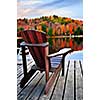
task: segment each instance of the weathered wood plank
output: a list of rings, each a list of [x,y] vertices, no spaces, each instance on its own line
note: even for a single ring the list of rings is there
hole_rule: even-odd
[[[62,96],[62,100],[63,100],[65,92],[66,86],[66,84],[68,76],[69,69],[70,61],[65,61],[65,65],[64,68],[65,66],[64,70],[65,68],[64,72],[65,70],[64,74],[65,72],[64,84],[63,92]]]
[[[64,68],[65,66],[64,70],[64,74],[65,72],[64,76],[67,77],[66,74],[68,75],[69,67],[70,62],[71,64],[70,60],[65,60],[67,59],[64,60],[65,62],[64,66],[65,64]]]
[[[23,69],[21,64],[20,66],[17,66],[20,68],[17,68],[17,78],[22,72],[23,74]]]
[[[17,78],[23,74],[23,65],[19,65],[21,66],[18,66],[17,71]],[[27,67],[28,71],[32,68],[30,67],[34,65],[33,61],[29,61],[27,64]]]
[[[57,77],[55,81],[48,94],[46,95],[44,95],[45,80],[45,76],[42,76],[41,74],[45,75],[43,74],[45,73],[39,73],[34,79],[31,80],[30,78],[31,81],[27,83],[27,86],[23,89],[20,88],[18,84],[17,91],[18,94],[19,92],[18,96],[18,100],[75,100],[74,96],[75,96],[74,92],[76,91],[76,100],[83,100],[83,79],[82,70],[83,72],[82,67],[82,61],[74,61],[76,62],[75,64],[73,59],[69,64],[69,68],[67,70],[68,64],[69,61],[65,61],[65,67],[66,67],[64,71],[65,71],[65,76],[63,77],[59,76],[61,75],[61,72],[58,76],[57,74]],[[18,81],[19,82],[23,75],[21,75],[20,78],[17,79]],[[75,86],[77,87],[75,88],[74,88],[74,83],[76,82]],[[75,77],[76,81],[74,79]],[[31,77],[33,78],[33,76]],[[73,89],[77,89],[75,90]],[[66,77],[68,78],[65,78]]]
[[[21,71],[22,72],[18,73],[17,78],[17,86],[19,84],[21,80],[24,76],[23,73],[23,69],[21,65]],[[29,71],[34,64],[32,63],[34,62],[30,62],[27,67],[28,69],[28,73]],[[18,71],[17,70],[17,72],[18,72]]]
[[[17,82],[17,87],[20,83],[20,82],[24,76],[22,73],[20,77],[18,77]]]
[[[82,61],[79,61],[80,66],[81,70],[81,73],[83,77],[83,70],[82,65]]]
[[[60,75],[60,73],[59,73],[56,78],[54,82],[54,83],[49,91],[49,92],[46,96],[43,91],[43,93],[42,93],[40,98],[38,99],[41,100],[51,100],[53,93],[55,89],[56,85],[58,81],[58,79]]]
[[[67,82],[66,83],[65,91],[63,100],[73,100],[74,98],[74,61],[70,61],[69,69]]]
[[[22,72],[17,78],[17,87],[24,76]]]
[[[83,78],[81,72],[80,63],[79,65],[80,61],[78,62],[77,60],[76,65],[76,100],[83,100]]]
[[[63,91],[64,87],[64,83],[65,81],[64,77],[61,76],[61,78],[60,76],[55,89],[51,100],[62,100]]]
[[[18,72],[21,68],[21,65],[17,65],[17,74]]]
[[[76,61],[74,61],[74,100],[76,100]]]
[[[38,76],[39,72],[37,71],[30,79],[23,88],[20,88],[20,84],[18,84],[17,89],[17,95],[19,95],[26,87],[27,89],[27,87],[36,76]]]
[[[62,69],[60,64],[58,67],[53,73],[47,82],[45,88],[45,93],[46,95],[53,84],[55,80],[57,75],[61,70]]]
[[[27,100],[38,100],[40,97],[45,87],[46,82],[45,79],[45,73],[44,76],[38,83],[37,86],[33,89],[32,90],[28,96],[26,96],[28,97],[24,99]]]

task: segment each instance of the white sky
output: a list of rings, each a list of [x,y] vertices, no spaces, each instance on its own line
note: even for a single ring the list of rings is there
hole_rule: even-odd
[[[47,15],[47,16],[51,15],[55,15],[53,14],[60,16],[75,18],[79,19],[83,19],[83,1],[81,0],[17,0],[17,18],[32,18],[39,17]]]

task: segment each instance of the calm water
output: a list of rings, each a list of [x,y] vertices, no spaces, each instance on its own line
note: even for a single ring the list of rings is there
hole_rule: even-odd
[[[66,58],[68,60],[83,60],[83,50],[79,51],[75,51],[72,53],[67,55]]]
[[[54,53],[58,51],[63,48],[71,48],[75,50],[75,51],[80,50],[84,49],[83,48],[83,38],[75,37],[73,38],[50,38],[48,39],[49,45],[49,51],[50,53]]]

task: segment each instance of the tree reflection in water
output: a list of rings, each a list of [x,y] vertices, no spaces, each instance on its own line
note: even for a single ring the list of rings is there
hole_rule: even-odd
[[[50,38],[48,39],[49,45],[50,46],[49,49],[50,53],[53,53],[58,51],[63,48],[71,48],[75,50],[75,51],[80,50],[84,49],[83,48],[83,38],[81,37],[67,38],[68,37],[64,38]]]

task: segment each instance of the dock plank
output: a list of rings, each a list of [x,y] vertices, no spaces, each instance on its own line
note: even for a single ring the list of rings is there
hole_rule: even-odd
[[[61,76],[61,72],[58,74],[53,85],[50,90],[48,94],[46,95],[44,95],[44,88],[46,83],[45,82],[45,72],[41,73],[38,71],[37,70],[37,75],[35,76],[36,72],[27,83],[24,88],[20,88],[19,83],[23,76],[23,73],[21,73],[22,75],[17,78],[17,99],[19,100],[83,100],[83,76],[82,72],[83,72],[82,66],[83,64],[81,60],[79,61],[72,60],[68,60],[68,62],[66,59],[64,68],[65,76],[63,77]],[[18,66],[17,70],[19,71],[21,69],[20,67],[23,65]],[[76,94],[76,99],[74,97]],[[29,69],[32,67],[28,67]],[[74,93],[75,91],[76,93],[75,95]],[[28,65],[31,66],[31,64]],[[19,70],[18,68],[20,68]]]
[[[79,62],[81,71],[82,77],[83,75],[83,67],[82,69],[83,62],[81,60]]]
[[[59,79],[57,83],[56,87],[51,100],[61,100],[62,98],[64,86],[65,79],[64,78],[66,77],[61,77],[63,76],[59,77]]]
[[[80,61],[76,63],[76,97],[77,99],[75,100],[83,100],[83,78],[81,72],[80,63],[79,65],[80,62]]]
[[[20,73],[18,69],[17,74],[17,85],[18,85],[23,77],[24,77],[23,72],[23,67],[24,66],[20,65],[21,69],[20,67],[21,72]],[[33,62],[29,62],[27,66],[28,71],[28,73],[30,69],[31,69],[34,64]]]
[[[28,91],[29,93],[28,89],[31,89],[29,88],[33,86],[33,88],[42,76],[37,74],[39,74],[39,72],[36,72],[30,79],[27,83],[23,88],[20,88],[20,85],[17,86],[17,94],[19,98],[21,94],[22,96],[24,91],[27,93]],[[37,79],[38,79],[38,80],[37,81]],[[34,81],[35,81],[35,82],[34,83]],[[27,90],[27,91],[26,92],[26,90]]]
[[[36,77],[28,84],[26,88],[23,89],[23,91],[19,90],[22,91],[18,94],[17,98],[18,96],[18,100],[23,100],[28,97],[31,91],[37,86],[38,82],[42,79],[43,75],[43,73],[38,73],[40,74],[36,75]]]
[[[23,65],[18,65],[17,72],[17,78],[21,76],[23,73]],[[27,64],[27,66],[28,72],[34,64],[33,61],[29,61]]]
[[[66,83],[65,92],[63,100],[73,100],[74,98],[74,66],[73,68],[74,64],[74,61],[70,61],[69,69],[68,74],[68,79],[66,80],[67,82]]]
[[[52,86],[48,93],[48,94],[45,95],[44,92],[42,93],[40,99],[38,100],[51,100],[53,93],[57,84],[60,74],[61,73],[59,73],[56,78],[53,85]]]
[[[43,77],[40,81],[39,81],[37,85],[26,99],[25,97],[25,100],[37,100],[41,97],[40,96],[42,93],[45,87],[46,82],[45,79],[45,73]]]

